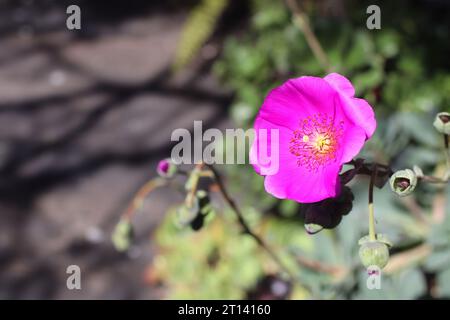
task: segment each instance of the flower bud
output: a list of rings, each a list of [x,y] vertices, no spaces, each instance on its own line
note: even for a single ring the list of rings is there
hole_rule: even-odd
[[[116,226],[112,235],[112,240],[113,244],[117,251],[123,252],[124,251],[128,250],[131,244],[133,237],[133,229],[132,225],[129,220],[125,219],[122,219]]]
[[[404,169],[406,170],[401,170],[396,172],[391,176],[390,181],[390,185],[393,192],[400,196],[407,196],[413,192],[417,184],[418,180],[415,172],[409,169]]]
[[[359,253],[360,258],[363,265],[367,268],[371,266],[376,266],[380,268],[380,269],[384,268],[387,264],[389,259],[389,254],[388,245],[383,242],[375,240],[376,241],[368,241],[363,243],[360,248]]]
[[[159,175],[160,176],[164,178],[171,178],[175,175],[177,171],[177,167],[172,161],[170,158],[166,158],[168,159],[164,159],[159,162],[157,168],[157,172]]]
[[[439,131],[441,133],[448,135],[450,135],[450,113],[446,112],[441,112],[437,114],[433,124],[437,131]]]
[[[392,242],[388,239],[386,235],[382,234],[376,234],[376,241],[381,242],[387,245],[388,247],[389,248],[393,246]],[[358,245],[360,245],[360,246],[367,242],[369,242],[371,241],[369,235],[363,237],[358,241]]]

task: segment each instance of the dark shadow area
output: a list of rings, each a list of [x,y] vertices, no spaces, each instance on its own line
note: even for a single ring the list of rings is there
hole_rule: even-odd
[[[0,299],[105,298],[140,299],[158,297],[158,293],[142,284],[142,274],[152,255],[148,237],[157,225],[167,206],[181,199],[165,195],[155,200],[151,216],[142,219],[142,232],[136,239],[138,255],[146,257],[137,263],[133,255],[116,253],[110,242],[109,233],[137,188],[155,174],[154,169],[156,162],[168,156],[174,143],[170,141],[170,131],[181,126],[191,130],[194,120],[204,120],[203,128],[224,126],[232,95],[211,80],[212,59],[202,61],[181,80],[170,71],[170,63],[186,12],[199,1],[39,1],[0,1],[0,86],[0,212]],[[81,292],[71,292],[66,287],[66,267],[71,264],[79,264],[83,272],[84,288]],[[76,4],[82,8],[82,31],[70,32],[65,27],[67,5]],[[95,69],[98,65],[91,58],[92,54],[107,59],[114,54],[114,48],[123,48],[123,57],[114,55],[114,62],[99,66],[101,72]],[[137,80],[126,78],[141,68],[138,62],[127,56],[129,46],[133,57],[140,57],[149,71]],[[85,235],[94,228],[101,240],[93,240]],[[219,38],[225,34],[228,26],[219,28],[215,37]],[[245,13],[237,15],[237,21],[242,21]],[[173,26],[164,30],[164,25]]]

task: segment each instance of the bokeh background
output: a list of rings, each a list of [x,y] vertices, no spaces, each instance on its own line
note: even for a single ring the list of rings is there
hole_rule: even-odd
[[[130,1],[0,0],[0,299],[154,299],[175,298],[338,299],[405,299],[450,297],[450,213],[448,187],[420,185],[414,196],[399,200],[386,186],[375,193],[375,209],[379,231],[388,235],[395,247],[380,290],[368,291],[365,286],[366,275],[358,260],[358,239],[367,233],[367,178],[351,182],[355,199],[352,210],[337,228],[310,236],[304,231],[301,205],[288,201],[279,201],[264,193],[262,181],[248,165],[218,167],[255,231],[263,236],[282,256],[284,261],[299,277],[295,283],[286,280],[275,265],[248,236],[242,235],[234,217],[217,194],[211,194],[215,211],[199,232],[177,226],[175,209],[185,197],[177,190],[163,189],[153,192],[133,222],[135,236],[128,252],[117,252],[111,242],[111,233],[137,189],[154,176],[157,161],[170,155],[170,133],[177,128],[192,129],[194,120],[202,120],[205,128],[249,127],[268,90],[289,78],[304,75],[323,76],[327,72],[312,53],[286,2],[274,0]],[[362,152],[360,157],[391,165],[394,170],[419,165],[426,173],[440,176],[445,168],[443,141],[432,125],[436,112],[450,110],[450,2],[445,0],[377,1],[335,0],[298,1],[326,55],[330,68],[352,79],[358,94],[373,105],[378,119],[378,131]],[[70,31],[66,28],[66,7],[78,3],[82,14],[82,30]],[[82,290],[66,289],[66,266],[78,264],[82,271]],[[381,7],[381,30],[366,29],[366,8],[373,3]]]

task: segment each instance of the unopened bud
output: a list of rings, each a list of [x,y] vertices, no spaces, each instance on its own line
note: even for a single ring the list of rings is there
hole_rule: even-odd
[[[371,241],[365,242],[360,246],[359,255],[362,263],[367,269],[371,266],[376,266],[380,268],[380,269],[384,268],[387,264],[389,260],[389,252],[388,245],[383,242],[375,240],[376,241]]]
[[[400,196],[406,196],[412,193],[417,185],[417,180],[418,182],[417,176],[414,171],[408,169],[404,169],[406,170],[401,170],[396,172],[391,176],[390,181],[390,185],[393,192]]]
[[[441,133],[448,135],[450,135],[450,113],[446,112],[441,112],[437,114],[433,124],[437,131],[439,131]]]
[[[168,159],[164,159],[159,162],[157,168],[157,172],[161,177],[166,178],[171,178],[175,175],[177,171],[177,167],[172,161],[169,157]]]
[[[124,251],[128,250],[132,242],[133,236],[133,229],[132,225],[128,219],[122,219],[116,226],[112,235],[112,240],[113,244],[117,251],[123,252]]]

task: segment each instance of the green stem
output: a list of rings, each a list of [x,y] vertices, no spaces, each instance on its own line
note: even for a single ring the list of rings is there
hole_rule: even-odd
[[[296,276],[290,270],[282,261],[277,252],[270,247],[262,238],[253,232],[244,217],[240,209],[235,202],[228,193],[224,183],[220,175],[216,169],[211,165],[206,165],[212,173],[214,181],[217,183],[220,192],[222,196],[227,203],[235,214],[244,232],[252,237],[256,241],[258,245],[266,251],[266,252],[279,267],[289,276],[291,281],[294,282],[296,281]]]
[[[450,152],[449,141],[450,139],[448,134],[444,134],[444,141],[445,149],[446,159],[447,171],[447,175],[449,174],[450,170]]]
[[[374,210],[373,198],[374,182],[376,175],[377,170],[377,166],[378,165],[374,164],[374,168],[372,172],[371,179],[370,179],[368,200],[369,216],[369,237],[371,241],[375,241],[376,239],[375,225]]]
[[[308,16],[304,12],[296,0],[286,0],[287,6],[291,11],[294,18],[294,22],[298,27],[305,37],[307,43],[316,59],[317,59],[322,68],[327,72],[331,72],[332,70],[329,60],[318,39],[314,32],[309,23]]]
[[[128,207],[122,215],[123,219],[128,219],[126,220],[131,221],[133,217],[137,210],[141,208],[143,204],[145,199],[150,193],[156,189],[167,185],[167,180],[159,178],[152,179],[142,186],[134,196]]]

